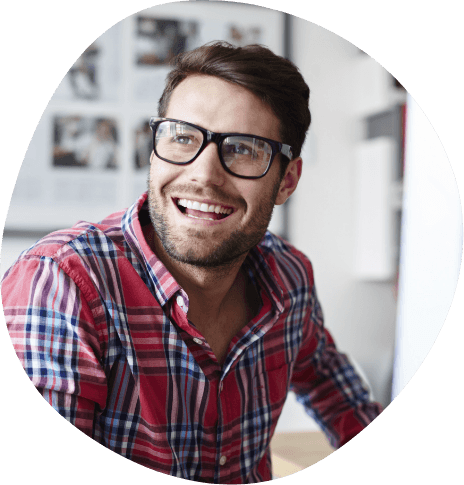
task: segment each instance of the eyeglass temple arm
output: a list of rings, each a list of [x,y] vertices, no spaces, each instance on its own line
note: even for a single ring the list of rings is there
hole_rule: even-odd
[[[293,155],[292,150],[290,146],[285,144],[282,144],[281,153],[285,156],[290,160],[294,159],[293,158]]]

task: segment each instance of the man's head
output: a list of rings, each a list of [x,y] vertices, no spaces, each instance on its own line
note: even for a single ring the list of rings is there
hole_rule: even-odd
[[[149,201],[150,213],[156,235],[154,243],[158,254],[165,261],[174,260],[196,266],[208,267],[223,266],[244,257],[248,251],[260,241],[268,226],[274,206],[283,203],[295,189],[301,174],[301,159],[298,155],[305,135],[295,136],[295,130],[288,128],[288,123],[300,128],[309,124],[309,109],[302,110],[291,103],[289,86],[282,82],[280,88],[271,82],[266,90],[261,87],[270,71],[257,69],[254,63],[262,64],[262,47],[254,47],[245,55],[239,56],[241,60],[227,58],[236,48],[214,44],[183,55],[176,62],[174,70],[168,77],[167,87],[160,101],[160,113],[163,117],[182,121],[169,124],[159,132],[155,127],[157,151],[152,153],[149,186]],[[220,142],[207,143],[192,162],[189,155],[179,164],[179,157],[195,152],[206,132],[237,133],[294,145],[295,156],[282,167],[283,155],[277,156],[264,177],[251,179],[236,176],[235,165],[228,169],[224,153],[219,151]],[[304,85],[308,94],[309,90],[294,66],[264,49],[268,57],[274,60],[274,69],[283,64],[284,75],[279,71],[279,77],[290,83],[292,78],[298,78]],[[254,150],[251,146],[236,144],[232,149],[232,163]],[[191,59],[204,56],[210,61],[208,70],[203,58],[201,70]],[[299,110],[307,113],[296,122],[289,114]],[[282,133],[289,133],[290,139],[283,138]],[[220,64],[224,75],[218,75]],[[285,98],[293,108],[283,103]],[[216,73],[211,68],[215,63]]]
[[[294,159],[299,157],[311,120],[311,116],[308,105],[310,92],[309,88],[295,65],[290,61],[274,53],[265,47],[258,45],[250,45],[242,47],[237,47],[225,42],[215,42],[200,47],[192,51],[180,55],[175,59],[172,70],[167,77],[165,89],[159,101],[158,112],[159,117],[165,117],[173,90],[187,77],[194,74],[201,74],[213,76],[236,84],[249,90],[270,107],[280,122],[280,137],[282,142],[292,146]],[[281,174],[283,175],[289,160],[281,156]]]

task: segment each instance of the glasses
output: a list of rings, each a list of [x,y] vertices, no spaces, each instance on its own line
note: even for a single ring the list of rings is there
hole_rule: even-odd
[[[184,165],[193,162],[211,141],[217,144],[219,158],[222,165],[227,172],[238,177],[248,179],[255,179],[263,177],[269,170],[276,155],[281,153],[291,160],[292,156],[291,146],[259,136],[236,133],[215,133],[193,124],[179,120],[153,117],[150,120],[150,126],[153,132],[153,148],[157,157],[172,164]]]

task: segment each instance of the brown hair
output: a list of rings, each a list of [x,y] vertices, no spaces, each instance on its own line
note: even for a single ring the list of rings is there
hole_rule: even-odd
[[[310,90],[296,66],[290,61],[274,53],[266,47],[259,45],[249,45],[242,47],[236,47],[226,42],[213,42],[202,46],[196,49],[179,55],[174,59],[172,71],[168,74],[164,91],[159,101],[158,110],[158,115],[163,118],[166,114],[171,94],[177,85],[188,76],[194,74],[201,74],[214,76],[239,85],[251,91],[270,107],[280,121],[281,141],[292,146],[294,159],[299,156],[311,121],[311,115],[308,107]],[[283,173],[287,165],[283,163]],[[284,156],[281,160],[287,160]]]

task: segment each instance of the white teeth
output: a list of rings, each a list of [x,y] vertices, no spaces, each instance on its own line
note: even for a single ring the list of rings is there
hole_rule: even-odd
[[[190,214],[187,214],[188,217],[198,219],[205,220],[209,220],[214,221],[214,219],[210,218],[205,218],[207,217],[203,218],[197,217]]]
[[[221,213],[227,215],[231,214],[234,210],[230,209],[224,207],[220,205],[212,205],[214,204],[209,205],[206,203],[201,203],[197,201],[194,201],[186,199],[178,199],[177,202],[178,205],[190,209],[198,210],[204,212],[214,212],[218,214]]]

